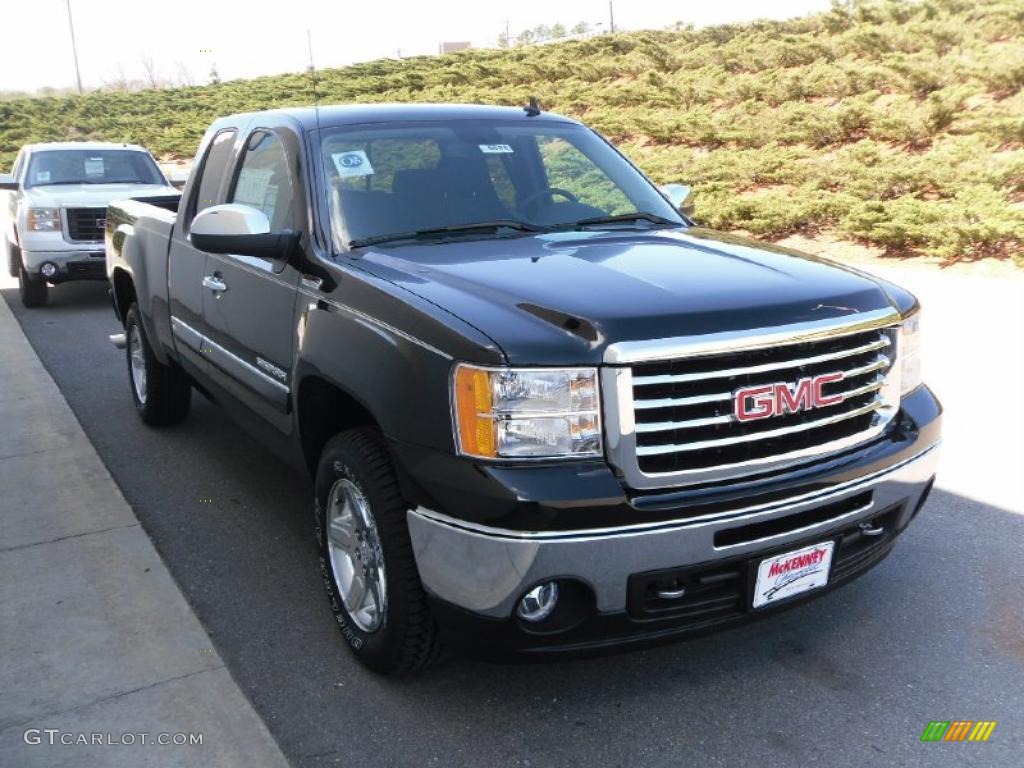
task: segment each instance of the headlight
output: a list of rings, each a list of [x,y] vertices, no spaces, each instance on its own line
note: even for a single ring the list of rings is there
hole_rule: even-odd
[[[60,231],[61,227],[59,209],[55,208],[29,208],[27,216],[27,223],[29,231]]]
[[[599,388],[596,368],[539,369],[484,368],[458,363],[453,374],[453,409],[460,454],[485,458],[541,458],[597,456],[602,453]]]
[[[921,334],[920,325],[920,310],[904,319],[900,326],[897,351],[900,366],[901,384],[901,394],[905,394],[922,384],[922,369],[920,355]]]

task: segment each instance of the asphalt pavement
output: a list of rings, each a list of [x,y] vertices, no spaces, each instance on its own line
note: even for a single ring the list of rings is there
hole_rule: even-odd
[[[493,665],[453,657],[418,678],[384,679],[365,671],[351,659],[329,611],[317,568],[309,481],[283,464],[200,396],[185,424],[161,431],[145,427],[132,411],[123,353],[110,346],[106,335],[119,331],[101,283],[59,286],[46,309],[23,310],[11,289],[3,292],[35,350],[55,381],[236,680],[289,760],[296,766],[362,765],[413,766],[706,766],[1019,765],[1024,742],[1024,613],[1021,600],[1024,522],[1019,465],[1011,478],[993,474],[1020,452],[1021,430],[1001,416],[994,398],[978,399],[954,421],[950,432],[971,445],[955,447],[957,484],[941,481],[931,500],[888,559],[856,582],[816,601],[750,626],[650,651],[548,665]],[[989,743],[922,743],[919,738],[930,720],[997,720]],[[961,360],[942,372],[947,381],[977,380],[978,374]],[[979,333],[976,316],[963,309],[964,328],[951,322],[945,333]],[[1021,349],[1024,328],[1003,328],[1001,341]],[[953,353],[961,338],[929,346],[940,357]],[[995,305],[991,295],[976,297],[977,309]],[[975,460],[976,472],[959,464]]]

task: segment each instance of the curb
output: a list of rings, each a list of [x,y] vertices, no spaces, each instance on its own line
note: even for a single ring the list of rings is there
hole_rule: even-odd
[[[29,344],[5,301],[0,300],[0,529],[0,655],[0,766],[234,766],[279,768],[289,763],[235,681],[55,384]]]

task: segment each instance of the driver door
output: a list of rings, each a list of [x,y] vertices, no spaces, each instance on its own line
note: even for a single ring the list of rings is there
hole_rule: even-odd
[[[204,359],[210,364],[213,381],[233,394],[250,408],[285,432],[290,429],[290,402],[295,338],[294,313],[299,272],[285,260],[241,255],[207,253],[203,281]],[[279,127],[251,129],[236,164],[225,202],[244,204],[264,211],[274,232],[301,227],[300,217],[296,215],[295,191],[298,141],[288,129]]]

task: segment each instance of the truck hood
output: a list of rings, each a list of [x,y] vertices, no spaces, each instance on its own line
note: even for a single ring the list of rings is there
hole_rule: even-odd
[[[123,184],[90,184],[58,185],[34,187],[25,190],[25,198],[32,206],[57,208],[62,207],[103,207],[115,200],[144,196],[179,194],[178,190],[170,186],[121,183]]]
[[[795,251],[700,228],[677,230],[554,233],[500,240],[480,240],[369,249],[357,261],[362,268],[399,285],[461,318],[494,339],[512,364],[548,364],[598,363],[608,343],[754,329],[837,317],[894,306],[880,283],[856,271]]]

